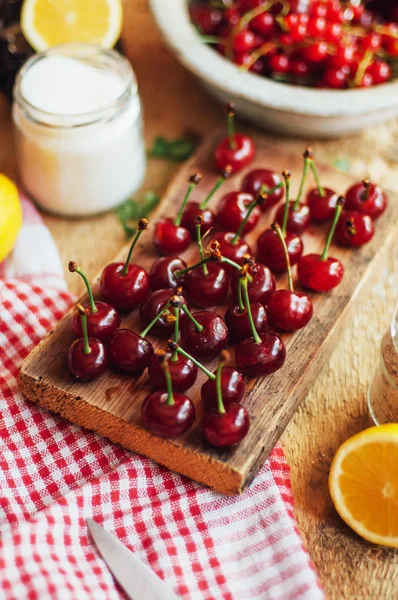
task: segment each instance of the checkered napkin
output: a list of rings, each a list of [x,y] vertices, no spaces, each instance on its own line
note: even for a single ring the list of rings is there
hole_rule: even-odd
[[[60,262],[54,243],[36,211],[27,200],[23,199],[24,225],[12,256],[0,266],[0,598],[16,600],[109,600],[125,598],[89,538],[85,522],[86,517],[93,517],[139,556],[184,600],[304,599],[317,600],[323,597],[310,561],[299,536],[294,518],[288,467],[279,444],[248,490],[240,497],[224,497],[167,470],[144,458],[132,454],[102,438],[69,423],[25,400],[18,391],[18,368],[30,350],[62,316],[73,301],[63,282]]]

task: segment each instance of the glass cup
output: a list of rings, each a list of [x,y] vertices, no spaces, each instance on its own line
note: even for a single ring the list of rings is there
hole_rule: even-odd
[[[379,425],[387,423],[398,423],[398,304],[397,306],[389,328],[385,333],[382,339],[378,364],[368,389],[368,405],[371,417],[375,424]]]

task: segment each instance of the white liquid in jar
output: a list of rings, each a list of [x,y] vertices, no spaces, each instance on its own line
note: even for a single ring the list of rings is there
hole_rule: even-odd
[[[114,52],[106,51],[113,60],[120,61],[130,76],[128,80],[117,70],[105,69],[95,61],[95,56],[80,58],[77,51],[72,55],[55,54],[56,48],[47,53],[34,57],[32,65],[27,64],[22,71],[18,82],[13,112],[15,125],[20,176],[26,189],[41,206],[50,212],[70,216],[83,216],[105,211],[114,207],[132,195],[140,185],[145,173],[145,151],[142,136],[141,110],[139,98],[135,88],[131,69],[126,60]],[[104,53],[102,49],[91,48],[90,52]],[[59,47],[58,52],[69,47]],[[73,44],[74,50],[81,48]],[[82,45],[83,53],[88,49]]]

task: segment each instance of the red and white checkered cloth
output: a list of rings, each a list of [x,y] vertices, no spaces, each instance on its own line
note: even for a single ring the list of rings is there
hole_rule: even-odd
[[[30,350],[62,316],[72,301],[63,281],[60,262],[53,240],[30,203],[23,199],[25,220],[17,245],[11,257],[0,266],[0,597],[9,600],[109,600],[125,598],[90,540],[85,523],[86,517],[93,517],[116,535],[159,575],[184,600],[304,599],[317,600],[324,598],[313,568],[300,539],[294,519],[288,467],[279,444],[248,490],[241,497],[224,497],[65,421],[25,400],[18,391],[18,368]]]

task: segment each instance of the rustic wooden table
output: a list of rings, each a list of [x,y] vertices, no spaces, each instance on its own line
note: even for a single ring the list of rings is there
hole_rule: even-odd
[[[327,480],[331,460],[339,445],[348,437],[370,425],[365,399],[367,385],[376,357],[381,336],[387,325],[398,297],[398,242],[397,248],[368,297],[357,298],[358,306],[355,317],[311,391],[282,437],[291,472],[296,514],[304,542],[310,553],[329,600],[391,600],[398,597],[398,552],[372,545],[360,539],[337,517],[328,492]],[[125,10],[124,48],[137,74],[144,108],[146,141],[149,146],[155,135],[178,136],[188,129],[204,134],[222,123],[222,110],[202,89],[194,78],[179,65],[164,45],[152,19],[146,0],[124,0]],[[388,123],[354,137],[324,142],[293,140],[268,136],[273,144],[290,152],[302,153],[304,144],[310,142],[318,160],[330,165],[339,164],[359,177],[370,176],[398,191],[398,166],[392,161],[391,151],[398,138],[398,124]],[[43,216],[55,239],[65,267],[71,258],[83,266],[91,278],[108,259],[116,253],[125,238],[119,222],[112,213],[102,216],[81,221],[66,220],[49,216]],[[0,97],[0,171],[16,178],[10,111],[5,101]],[[162,192],[175,167],[162,161],[150,161],[143,190],[152,189]],[[65,272],[71,291],[79,294],[82,290],[79,279]]]

